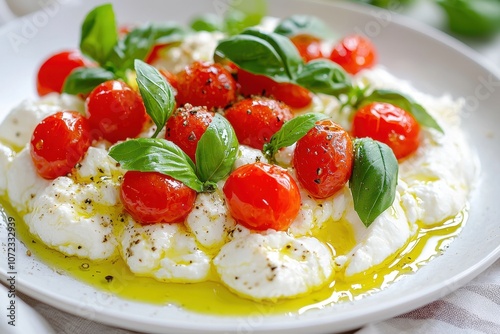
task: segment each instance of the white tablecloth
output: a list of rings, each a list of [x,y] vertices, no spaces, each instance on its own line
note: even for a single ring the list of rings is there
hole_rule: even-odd
[[[447,296],[421,308],[386,321],[368,325],[363,328],[349,332],[359,334],[381,334],[412,333],[416,334],[469,333],[487,333],[496,334],[500,333],[500,259],[496,263],[468,284]],[[53,329],[55,333],[80,334],[86,333],[123,334],[134,333],[129,331],[107,326],[63,312],[27,296],[21,294],[17,295],[41,315]],[[500,35],[488,41],[462,40],[488,58],[491,62],[500,67]],[[428,1],[423,0],[420,4],[405,13],[410,16],[421,20],[431,25],[437,26],[441,24],[433,8]],[[0,0],[0,25],[15,17],[7,9],[4,2]],[[11,333],[22,334],[32,334],[18,331]],[[42,334],[39,330],[36,334]]]

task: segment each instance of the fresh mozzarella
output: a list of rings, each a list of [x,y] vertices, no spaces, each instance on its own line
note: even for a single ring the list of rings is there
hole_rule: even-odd
[[[149,276],[161,281],[176,282],[197,282],[206,280],[210,272],[211,260],[197,245],[194,236],[181,224],[160,224],[140,225],[128,217],[128,222],[120,237],[121,253],[131,271],[139,276]]]
[[[10,204],[19,212],[27,212],[33,209],[33,201],[39,193],[43,191],[50,183],[50,181],[44,179],[39,176],[32,161],[29,147],[28,145],[16,155],[8,166],[6,177],[7,181],[7,191]]]
[[[37,236],[48,246],[58,250],[67,255],[96,260],[106,259],[115,253],[116,241],[113,232],[113,222],[120,219],[114,207],[117,202],[107,203],[105,199],[109,196],[103,194],[103,190],[99,184],[88,184],[82,185],[77,183],[69,177],[58,177],[36,197],[33,206],[33,210],[24,217],[31,233]]]
[[[252,148],[248,146],[244,145],[239,145],[239,151],[233,167],[235,169],[243,165],[252,163],[259,162],[267,163],[268,161],[264,156],[260,150]]]
[[[239,294],[258,300],[275,300],[279,298],[287,298],[305,294],[322,286],[334,273],[332,260],[333,256],[331,249],[314,238],[310,237],[295,238],[284,232],[277,232],[270,230],[264,233],[251,233],[234,239],[222,247],[221,252],[214,258],[214,263],[222,281],[230,288]]]
[[[7,172],[9,165],[13,159],[15,155],[15,152],[13,151],[8,147],[0,143],[0,196],[4,196],[6,194],[7,188]]]
[[[198,194],[193,209],[188,216],[186,222],[187,227],[193,234],[198,242],[203,246],[207,248],[219,248],[228,241],[235,228],[235,222],[229,214],[225,204],[224,195],[221,190],[222,186],[219,186],[215,192],[209,193],[202,193]]]
[[[84,102],[79,98],[74,96],[63,94],[50,94],[38,101],[26,100],[12,110],[0,124],[0,141],[4,142],[17,148],[23,148],[31,139],[32,134],[37,124],[46,117],[59,111],[66,110],[72,110],[82,112],[84,111]]]

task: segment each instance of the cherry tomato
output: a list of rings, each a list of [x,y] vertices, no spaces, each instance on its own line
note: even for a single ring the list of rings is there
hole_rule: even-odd
[[[30,153],[36,169],[39,175],[46,179],[51,179],[68,174],[77,163],[81,160],[91,144],[91,130],[90,125],[87,119],[76,111],[61,111],[47,117],[40,122],[36,127],[31,138]]]
[[[221,64],[213,64],[196,62],[187,67],[177,75],[178,83],[178,89],[177,102],[181,105],[189,103],[195,106],[206,106],[209,110],[213,108],[223,108],[236,99],[236,82],[229,72]]]
[[[303,108],[309,105],[312,101],[312,94],[307,89],[291,83],[278,83],[267,77],[262,75],[257,75],[240,69],[238,72],[238,82],[240,85],[240,93],[245,96],[259,95],[261,96],[272,97],[284,103],[293,108]]]
[[[233,127],[237,136],[239,143],[250,146],[257,149],[262,149],[264,144],[270,141],[271,136],[281,128],[285,121],[289,120],[293,117],[290,108],[283,103],[275,100],[263,97],[255,97],[242,100],[234,104],[226,110],[226,117]]]
[[[358,137],[369,137],[386,144],[392,149],[397,159],[401,159],[415,152],[419,146],[420,142],[420,126],[412,116],[404,110],[389,103],[384,103],[374,102],[363,107],[356,112],[354,116],[352,131],[353,136]]]
[[[37,91],[40,97],[53,92],[61,93],[63,86],[65,80],[74,69],[85,66],[86,64],[85,60],[78,50],[73,50],[71,51],[64,51],[53,55],[44,61],[38,71],[37,78]]]
[[[343,67],[345,71],[351,74],[355,74],[364,69],[373,67],[377,61],[377,56],[376,49],[370,40],[360,35],[350,35],[341,40],[338,44],[335,45],[329,58]]]
[[[127,171],[124,176],[120,191],[121,199],[125,208],[135,220],[143,224],[158,223],[171,223],[184,221],[186,217],[192,209],[196,198],[196,191],[188,187],[181,182],[161,173],[151,172]]]
[[[315,126],[303,137],[297,142],[293,158],[293,164],[296,170],[298,181],[314,198],[326,198],[332,196],[346,184],[350,177],[352,171],[353,157],[353,149],[352,142],[347,132],[337,124],[330,120],[317,121]]]
[[[88,117],[94,132],[97,132],[96,136],[104,138],[112,143],[129,138],[133,138],[140,134],[147,118],[145,108],[141,96],[126,84],[120,81],[112,80],[103,83],[96,87],[90,94],[87,100],[87,109]]]
[[[313,36],[305,34],[301,34],[291,37],[290,39],[297,49],[299,53],[305,62],[309,62],[311,60],[322,58],[324,57],[323,53],[321,49],[321,40]]]
[[[149,64],[152,64],[159,60],[161,57],[162,59],[162,53],[164,49],[170,46],[170,43],[165,43],[167,44],[157,44],[153,46],[153,48],[146,58],[145,62]]]
[[[195,162],[195,154],[197,145],[199,140],[206,130],[212,121],[214,115],[205,108],[207,107],[194,107],[189,104],[185,104],[183,108],[179,108],[171,115],[166,124],[166,131],[165,138],[173,142],[177,145]]]
[[[230,213],[237,222],[251,229],[260,230],[272,229],[281,231],[286,230],[297,216],[300,208],[301,199],[299,190],[297,184],[286,170],[278,166],[262,163],[255,163],[241,166],[232,172],[226,181],[223,190]]]

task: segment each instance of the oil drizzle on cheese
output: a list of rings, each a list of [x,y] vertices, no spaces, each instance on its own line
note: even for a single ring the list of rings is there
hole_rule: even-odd
[[[4,207],[8,214],[15,217],[17,223],[16,230],[17,236],[37,259],[60,273],[70,275],[98,289],[126,299],[162,305],[176,305],[191,311],[221,315],[242,315],[255,314],[302,313],[312,309],[322,308],[332,303],[355,300],[380,290],[407,274],[413,273],[420,267],[445,250],[453,239],[460,231],[467,216],[466,209],[454,218],[438,226],[429,228],[420,227],[417,233],[400,254],[386,261],[369,272],[346,278],[338,271],[333,280],[320,290],[292,300],[282,300],[275,303],[269,302],[256,302],[238,297],[217,281],[190,284],[170,283],[163,283],[147,277],[139,277],[130,272],[124,261],[119,257],[102,262],[95,262],[66,256],[45,246],[42,242],[30,234],[25,223],[6,202],[0,199],[0,206]],[[336,244],[337,255],[346,253],[354,244],[353,232],[347,223],[340,221],[329,224],[327,228],[319,232],[318,237],[323,241]]]

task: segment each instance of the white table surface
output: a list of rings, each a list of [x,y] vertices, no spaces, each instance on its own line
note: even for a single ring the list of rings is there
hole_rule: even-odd
[[[350,332],[360,334],[423,333],[500,333],[500,259],[497,262],[467,285],[441,300],[405,315],[376,324],[369,325],[361,329]],[[106,326],[60,311],[20,293],[18,296],[26,302],[20,307],[25,309],[26,314],[30,314],[31,323],[27,326],[18,326],[18,328],[0,327],[0,332],[8,334],[20,334],[67,333],[75,334],[86,333],[127,334],[132,332]],[[446,31],[444,14],[429,0],[416,0],[415,4],[398,12],[423,22],[436,28]],[[489,62],[500,69],[500,33],[488,39],[457,38],[477,51],[485,58],[480,61]],[[0,26],[18,17],[9,9],[4,0],[0,0]],[[455,315],[449,315],[449,307],[442,306],[443,303],[447,305],[452,303]],[[469,295],[472,290],[478,292],[479,287],[483,288],[482,293]],[[42,3],[34,0],[34,9]],[[429,319],[429,312],[434,312],[434,319]],[[37,316],[35,312],[42,316],[42,320]],[[492,300],[493,304],[484,306]]]

